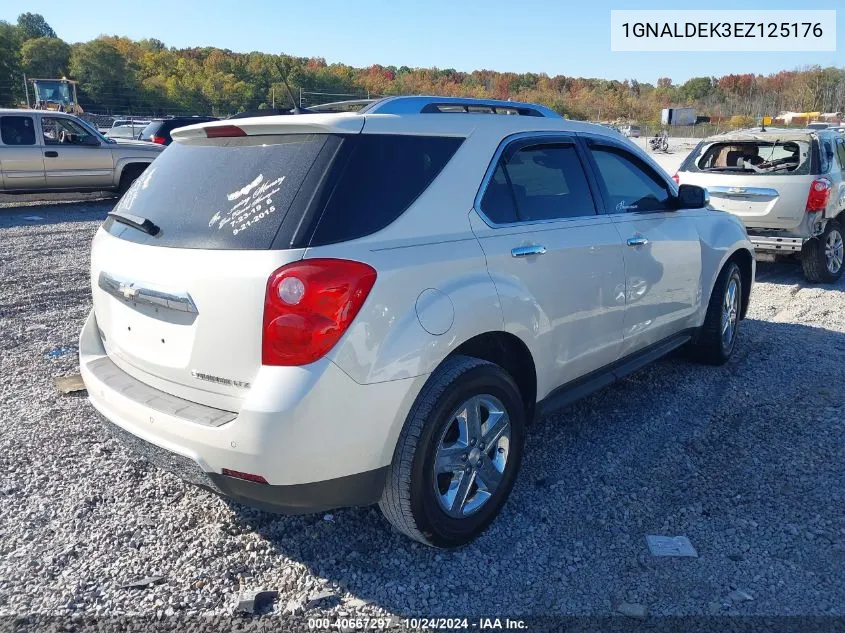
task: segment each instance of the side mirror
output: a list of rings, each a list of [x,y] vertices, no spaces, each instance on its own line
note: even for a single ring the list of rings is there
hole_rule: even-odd
[[[100,141],[96,137],[92,136],[85,136],[82,140],[82,145],[94,147],[100,147]]]
[[[706,206],[710,202],[709,194],[705,188],[693,185],[685,184],[680,184],[676,200],[676,205],[678,209],[699,208]]]

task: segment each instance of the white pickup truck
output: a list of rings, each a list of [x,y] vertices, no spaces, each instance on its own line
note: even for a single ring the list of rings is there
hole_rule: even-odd
[[[757,253],[774,255],[799,254],[805,276],[811,282],[835,282],[841,277],[843,270],[845,211],[845,138],[834,130],[820,129],[769,129],[739,131],[706,138],[694,149],[680,167],[675,177],[676,182],[706,187],[710,194],[711,207],[737,215],[744,223]]]

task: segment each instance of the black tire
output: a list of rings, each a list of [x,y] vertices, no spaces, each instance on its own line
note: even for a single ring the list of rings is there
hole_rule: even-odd
[[[124,195],[134,182],[146,169],[147,165],[143,164],[144,165],[129,165],[124,168],[122,172],[118,189],[118,192],[120,196]]]
[[[692,346],[693,353],[697,360],[706,364],[715,365],[722,365],[728,361],[734,349],[738,332],[743,305],[741,270],[735,262],[729,262],[721,271],[713,288],[704,322]],[[733,310],[734,314],[733,324],[729,341],[723,334],[723,308],[725,304],[727,291],[732,282],[735,283],[734,292],[736,299]]]
[[[396,447],[379,507],[386,518],[396,529],[413,539],[434,547],[449,548],[465,545],[482,533],[497,516],[511,491],[521,461],[524,444],[525,408],[516,384],[509,374],[493,363],[467,356],[456,356],[446,360],[429,378],[410,410]],[[441,504],[438,488],[442,481],[435,473],[435,457],[442,440],[457,420],[456,410],[474,396],[491,396],[502,404],[510,422],[509,446],[503,451],[499,444],[494,452],[489,447],[480,454],[506,455],[499,484],[478,509],[460,518],[451,517]],[[484,483],[473,467],[470,481]],[[468,453],[470,462],[479,455],[477,445],[475,451]],[[444,475],[450,479],[464,476],[459,472]],[[456,458],[467,461],[466,455]]]
[[[823,233],[819,236],[811,239],[804,243],[801,253],[801,261],[805,278],[812,283],[833,283],[839,280],[843,273],[842,252],[843,237],[841,224],[836,220],[828,220]],[[831,271],[827,253],[829,240],[836,242],[838,237],[839,250],[838,267],[831,266],[836,269]]]

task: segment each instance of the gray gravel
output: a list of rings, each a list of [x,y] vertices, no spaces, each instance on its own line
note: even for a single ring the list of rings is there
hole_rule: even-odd
[[[808,287],[795,264],[760,264],[748,320],[742,323],[735,358],[723,369],[694,365],[679,352],[535,425],[530,432],[522,473],[503,514],[475,544],[452,553],[427,549],[395,534],[374,508],[333,511],[330,516],[280,517],[232,505],[142,463],[112,439],[105,439],[83,394],[61,395],[53,378],[77,372],[76,339],[89,309],[88,255],[91,238],[113,201],[25,206],[13,201],[0,208],[0,597],[0,615],[228,615],[256,591],[278,592],[258,613],[321,615],[527,615],[531,614],[732,615],[845,615],[845,455],[843,369],[845,358],[845,280],[834,287]],[[688,536],[698,558],[651,557],[645,535]]]

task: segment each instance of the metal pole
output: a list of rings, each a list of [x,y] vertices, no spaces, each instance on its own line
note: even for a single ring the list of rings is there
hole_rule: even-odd
[[[299,107],[301,108],[303,103],[302,90],[301,86],[299,89]]]
[[[272,108],[275,109],[275,87],[273,86],[271,87],[272,101]]]
[[[23,77],[27,106],[28,110],[30,107],[30,103],[28,91],[28,86],[26,76],[24,72]]]

